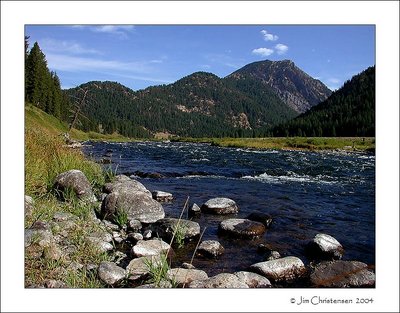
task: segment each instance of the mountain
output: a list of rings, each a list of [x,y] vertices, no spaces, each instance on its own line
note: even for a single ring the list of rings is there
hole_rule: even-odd
[[[239,80],[255,79],[264,85],[271,87],[281,100],[298,113],[304,113],[312,107],[325,100],[332,92],[320,81],[311,77],[299,68],[290,60],[276,61],[264,60],[266,61],[255,62],[247,65],[229,75],[228,78]]]
[[[289,122],[281,124],[273,129],[273,135],[278,136],[370,136],[375,136],[375,67],[373,66],[360,73],[347,82],[338,90],[332,93],[330,97],[318,105]]]
[[[290,61],[263,61],[250,64],[224,78],[205,72],[196,72],[181,79],[172,84],[150,87],[136,92],[116,82],[90,82],[64,92],[72,98],[78,99],[82,97],[82,90],[88,90],[88,100],[82,111],[87,118],[80,121],[84,130],[103,131],[107,133],[118,132],[126,136],[152,136],[157,133],[163,133],[181,136],[202,137],[228,137],[259,136],[267,134],[272,127],[296,117],[301,111],[314,105],[320,99],[325,100],[330,93],[329,89],[320,82],[313,79],[299,69]]]

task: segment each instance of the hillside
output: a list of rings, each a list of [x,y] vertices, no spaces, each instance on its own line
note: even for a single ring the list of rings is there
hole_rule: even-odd
[[[81,90],[89,90],[89,100],[82,110],[87,119],[81,119],[83,131],[93,130],[108,133],[117,132],[130,137],[151,137],[160,132],[180,136],[203,137],[252,137],[268,134],[268,129],[291,119],[327,98],[332,92],[319,81],[312,78],[301,70],[291,61],[267,61],[250,63],[224,78],[220,78],[212,73],[196,72],[168,85],[150,87],[143,90],[134,91],[116,82],[90,82],[64,92],[72,99],[80,98]]]
[[[375,136],[375,67],[370,67],[354,77],[343,85],[340,89],[336,91],[325,101],[289,122],[280,125],[274,128],[273,135],[278,136]]]

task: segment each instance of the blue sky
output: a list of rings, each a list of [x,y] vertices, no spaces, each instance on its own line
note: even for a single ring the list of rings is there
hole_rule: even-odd
[[[29,36],[31,46],[36,40],[46,56],[50,70],[56,71],[61,80],[62,88],[69,88],[93,80],[108,81],[116,81],[134,90],[142,89],[149,86],[172,83],[177,80],[196,71],[211,72],[222,78],[249,63],[262,60],[278,60],[289,59],[311,76],[320,80],[333,90],[338,88],[348,79],[375,63],[375,29],[373,25],[357,26],[287,26],[279,25],[197,26],[189,25],[169,26],[111,25],[37,26],[28,24],[25,28],[25,34]]]

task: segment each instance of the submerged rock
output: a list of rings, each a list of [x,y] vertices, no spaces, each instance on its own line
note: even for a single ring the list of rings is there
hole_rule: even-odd
[[[313,286],[318,287],[332,287],[336,288],[349,287],[373,287],[375,284],[375,274],[367,268],[367,264],[356,261],[349,261],[337,260],[335,261],[326,261],[316,265],[310,276],[310,280]]]
[[[272,221],[272,217],[269,215],[265,213],[259,212],[252,212],[245,218],[247,219],[263,223],[266,227],[269,227],[271,225]]]
[[[62,173],[57,176],[55,180],[54,187],[56,190],[60,192],[60,196],[64,199],[66,195],[65,194],[68,190],[72,190],[79,199],[92,202],[96,201],[96,198],[94,194],[90,183],[82,171],[73,169],[69,171]]]
[[[151,240],[146,240],[148,241],[143,240],[139,241],[132,249],[132,254],[136,256],[137,257],[148,256],[159,255],[162,253],[166,252],[171,248],[169,244],[161,240],[157,239],[153,239]]]
[[[302,276],[306,274],[306,269],[302,261],[296,257],[290,256],[274,260],[262,262],[257,263],[250,266],[250,270],[260,274],[271,280],[276,281],[288,281],[293,280]]]
[[[155,235],[169,242],[172,238],[175,231],[180,232],[180,234],[186,240],[190,239],[199,235],[200,233],[200,225],[196,222],[191,221],[182,219],[180,220],[176,218],[164,218],[157,221],[150,226]]]
[[[271,287],[271,284],[269,280],[265,277],[258,274],[252,272],[240,271],[239,272],[235,272],[234,275],[238,277],[240,281],[246,284],[250,288],[267,288]]]
[[[344,250],[341,244],[333,237],[326,234],[318,233],[311,242],[308,243],[306,250],[307,254],[309,254],[311,258],[324,260],[341,259],[344,253]]]
[[[241,281],[240,280],[236,275],[228,273],[222,273],[204,280],[196,280],[191,282],[188,286],[190,288],[249,288],[249,286],[245,283]]]
[[[218,198],[213,198],[209,200],[201,206],[201,211],[207,213],[222,215],[227,214],[234,214],[238,213],[239,209],[239,208],[233,199],[225,198],[220,197]]]
[[[153,191],[152,194],[153,199],[154,199],[160,202],[168,202],[173,200],[173,195],[170,193],[162,191]]]
[[[124,279],[126,275],[126,271],[112,262],[101,262],[98,268],[98,273],[99,277],[102,281],[108,285],[114,286],[120,282]]]
[[[193,281],[199,281],[207,279],[208,277],[207,273],[201,270],[196,269],[174,268],[167,271],[167,278],[172,281],[174,282],[180,287],[184,285],[187,285]]]
[[[245,219],[228,219],[221,222],[219,226],[219,230],[224,233],[237,237],[250,238],[255,238],[259,237],[265,233],[266,229],[262,223]]]
[[[198,248],[197,252],[201,255],[208,257],[216,258],[224,253],[224,248],[218,241],[212,240],[205,240],[207,241],[202,241],[198,247]]]

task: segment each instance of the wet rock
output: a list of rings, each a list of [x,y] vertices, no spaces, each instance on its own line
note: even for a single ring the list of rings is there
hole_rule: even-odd
[[[173,195],[170,193],[162,191],[153,191],[152,194],[153,199],[160,202],[168,202],[173,200]]]
[[[98,274],[100,279],[108,285],[112,286],[117,284],[122,281],[125,277],[126,275],[126,271],[122,268],[111,262],[101,262],[98,269]]]
[[[86,241],[96,249],[97,251],[101,253],[113,250],[113,245],[108,242],[104,241],[100,238],[94,237],[86,237]]]
[[[143,240],[139,241],[132,249],[132,254],[138,257],[146,256],[159,255],[162,253],[166,252],[170,249],[170,245],[163,241],[158,239],[154,239],[150,240],[146,240],[148,241]]]
[[[265,233],[266,229],[262,223],[245,219],[228,219],[221,222],[219,226],[219,230],[224,233],[237,237],[248,238],[255,238],[259,237]]]
[[[207,241],[202,241],[198,247],[198,248],[197,252],[202,255],[208,257],[215,258],[223,254],[224,252],[224,248],[218,241],[212,240],[205,240]]]
[[[72,190],[79,199],[87,201],[93,202],[97,200],[94,194],[90,183],[84,174],[79,170],[71,170],[60,174],[55,178],[54,188],[60,192],[62,198],[64,198],[64,193],[68,190]]]
[[[140,221],[138,220],[133,219],[129,221],[129,226],[132,231],[137,232],[142,228],[142,225]]]
[[[329,235],[325,234],[319,233],[314,238],[306,247],[306,252],[312,259],[323,260],[341,259],[344,253],[344,250],[341,244],[333,237]]]
[[[239,279],[236,275],[228,273],[222,273],[204,280],[199,280],[193,281],[187,286],[190,288],[249,288],[249,286],[241,281]]]
[[[67,285],[63,282],[59,280],[55,280],[49,279],[45,281],[44,286],[46,288],[67,288]]]
[[[255,273],[243,271],[239,271],[234,273],[239,279],[242,282],[246,284],[250,288],[267,288],[271,287],[271,284],[269,280],[265,277]]]
[[[111,192],[130,193],[134,193],[141,192],[146,194],[150,197],[152,196],[150,191],[141,183],[136,180],[128,178],[127,180],[125,175],[118,175],[120,176],[113,181],[115,182],[110,183],[106,183],[103,188],[103,191],[108,194],[113,193]]]
[[[143,223],[153,223],[165,216],[164,210],[161,204],[149,196],[149,194],[141,191],[132,191],[128,189],[122,190],[111,192],[102,202],[101,213],[102,217],[110,220],[114,220],[114,215],[119,211],[125,211],[127,214],[128,222],[131,220],[138,220]]]
[[[274,260],[281,258],[281,256],[279,252],[277,251],[271,251],[267,257],[268,262],[269,261]]]
[[[197,236],[200,234],[200,225],[196,222],[188,220],[181,219],[181,220],[174,218],[164,218],[157,221],[150,226],[155,236],[159,237],[169,242],[171,241],[174,232],[177,231],[181,233],[185,240],[187,240]]]
[[[373,287],[375,284],[375,274],[369,270],[367,264],[356,261],[350,261],[337,260],[333,261],[325,261],[317,265],[313,270],[310,276],[310,280],[313,286],[318,287],[332,287],[336,288],[349,287]]]
[[[162,264],[162,257],[159,255],[154,255],[150,256],[142,257],[132,259],[126,268],[126,270],[128,274],[128,278],[131,280],[136,280],[145,278],[149,273],[150,271],[150,265],[157,266]]]
[[[183,285],[187,285],[193,281],[199,281],[207,279],[208,277],[207,273],[201,270],[195,269],[176,268],[168,270],[167,274],[167,278],[172,281],[176,283],[178,287],[182,287]]]
[[[236,203],[232,200],[228,198],[213,198],[204,203],[201,207],[201,211],[207,213],[222,215],[227,214],[234,214],[238,213],[239,209]]]
[[[306,269],[302,261],[296,257],[290,256],[274,260],[257,263],[250,266],[250,270],[260,274],[264,276],[270,280],[277,281],[289,281],[301,277],[306,274]]]
[[[266,243],[262,243],[258,245],[257,251],[260,253],[266,253],[270,254],[273,249],[273,248],[270,244]]]
[[[263,223],[266,227],[269,227],[271,225],[272,221],[272,217],[269,215],[265,213],[259,212],[252,212],[245,218],[247,219]]]
[[[24,205],[25,215],[25,216],[29,216],[31,215],[34,208],[34,201],[32,197],[25,195]]]
[[[195,203],[194,203],[191,208],[189,208],[188,212],[190,216],[192,216],[197,215],[201,213],[201,210],[199,206]]]

